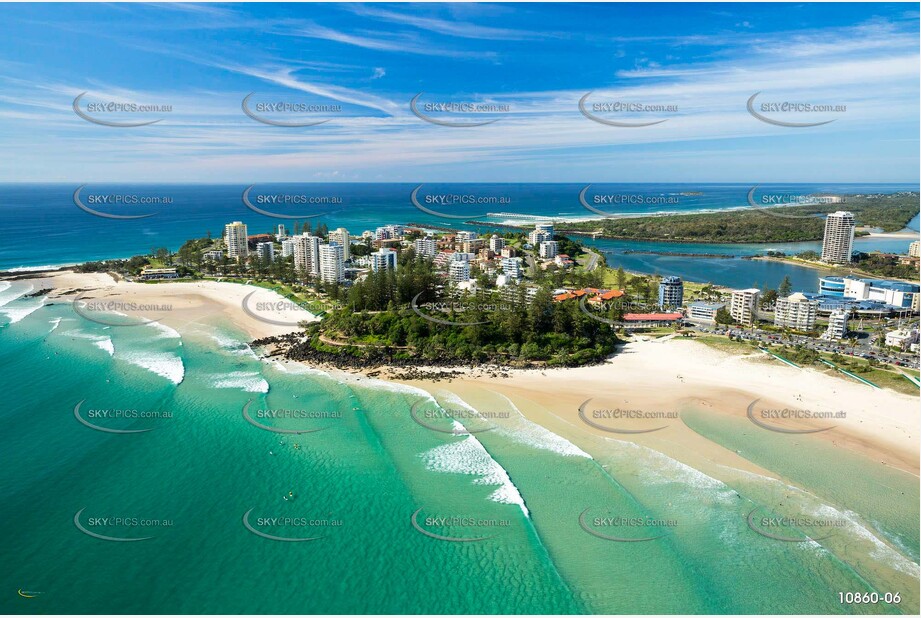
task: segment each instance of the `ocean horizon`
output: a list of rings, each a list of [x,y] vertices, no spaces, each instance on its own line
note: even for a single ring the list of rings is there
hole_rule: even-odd
[[[272,233],[280,223],[291,229],[295,220],[262,215],[244,205],[243,192],[252,186],[250,204],[285,216],[310,215],[299,222],[347,228],[353,234],[391,223],[440,226],[489,232],[489,224],[526,221],[528,216],[560,220],[597,219],[599,215],[583,207],[578,196],[587,185],[570,183],[268,183],[260,185],[199,184],[4,184],[0,185],[0,209],[7,224],[0,228],[0,270],[21,270],[60,267],[93,260],[120,259],[150,252],[154,247],[166,247],[174,251],[188,239],[220,235],[226,222],[241,220],[248,224],[250,233]],[[791,252],[820,249],[821,242],[746,244],[680,243],[583,239],[604,254],[610,266],[645,274],[675,274],[696,282],[708,282],[732,287],[775,286],[787,275],[798,289],[815,291],[820,272],[800,266],[739,259],[772,250]],[[591,192],[626,197],[621,204],[603,208],[605,213],[633,215],[704,212],[749,208],[748,193],[755,185],[739,183],[595,183]],[[782,195],[889,193],[918,190],[918,185],[894,184],[787,183],[759,185],[757,190]],[[151,215],[140,220],[113,220],[94,216],[77,207],[73,194],[82,185],[81,200],[114,196],[161,201],[155,204],[94,204],[91,209],[112,214]],[[906,252],[911,238],[862,238],[855,241],[856,250]],[[453,204],[442,206],[425,198],[492,199],[487,205]],[[291,203],[270,207],[259,198],[289,196]],[[736,259],[673,256],[682,253],[733,255]],[[421,187],[415,199],[427,212],[413,204],[413,191]],[[908,229],[917,231],[919,218],[914,218]],[[465,220],[484,221],[484,225],[466,225]],[[327,202],[317,205],[302,203],[311,199]]]

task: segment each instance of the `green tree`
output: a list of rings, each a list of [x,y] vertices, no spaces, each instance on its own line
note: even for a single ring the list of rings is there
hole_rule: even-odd
[[[624,289],[626,285],[627,281],[627,277],[626,273],[622,267],[618,267],[616,274],[616,282],[619,289]]]
[[[720,307],[717,311],[715,315],[715,320],[717,324],[728,325],[733,324],[734,320],[731,315],[729,311],[724,307]]]
[[[777,290],[777,296],[784,298],[790,295],[792,291],[792,284],[788,276],[784,276],[784,277]]]

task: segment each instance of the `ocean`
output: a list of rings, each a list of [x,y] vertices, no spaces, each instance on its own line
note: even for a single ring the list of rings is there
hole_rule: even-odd
[[[94,216],[77,207],[73,195],[81,185],[1,184],[0,189],[0,270],[58,265],[148,253],[153,248],[166,247],[174,251],[189,238],[221,235],[225,224],[238,219],[248,224],[249,234],[273,232],[281,222],[291,230],[294,221],[260,214],[244,205],[243,192],[252,185],[147,185],[87,184],[77,197],[88,209],[125,216],[152,215],[142,219],[116,220]],[[473,219],[494,223],[531,222],[554,218],[565,220],[599,217],[580,203],[579,195],[586,185],[566,184],[457,184],[292,183],[253,185],[247,198],[254,208],[276,214],[313,217],[299,221],[347,228],[353,235],[391,222],[470,228],[463,221]],[[604,253],[609,265],[634,272],[679,275],[690,281],[707,282],[733,287],[776,286],[788,275],[796,290],[816,291],[821,271],[794,265],[740,259],[774,249],[791,252],[820,248],[818,242],[764,245],[677,244],[652,242],[598,240],[588,242]],[[591,206],[609,213],[640,214],[707,211],[748,207],[749,184],[674,184],[591,185],[589,196],[613,196],[613,205]],[[795,199],[810,194],[875,193],[918,190],[916,185],[815,184],[811,185],[760,185],[757,192]],[[906,252],[910,238],[877,238],[856,240],[857,249]],[[685,257],[666,253],[687,253],[733,255],[732,259]],[[917,216],[908,227],[919,230]]]
[[[1,611],[5,613],[373,613],[527,614],[622,613],[903,613],[918,614],[918,478],[826,449],[817,439],[799,435],[795,448],[778,436],[753,435],[747,422],[718,422],[704,410],[684,410],[683,421],[695,432],[779,474],[783,482],[732,469],[715,479],[646,446],[591,436],[579,445],[523,417],[510,401],[488,410],[496,427],[463,436],[451,432],[462,427],[425,411],[469,405],[447,394],[436,399],[414,388],[257,358],[244,335],[218,317],[185,325],[178,331],[163,325],[109,326],[81,319],[67,303],[36,296],[27,282],[0,282],[0,349],[6,405],[0,409],[0,499]],[[834,539],[782,543],[754,532],[746,524],[746,515],[765,505],[778,515],[807,513],[845,521]],[[610,541],[586,530],[609,532],[598,519],[610,516],[660,522],[653,540]],[[840,603],[838,592],[900,592],[900,603]]]

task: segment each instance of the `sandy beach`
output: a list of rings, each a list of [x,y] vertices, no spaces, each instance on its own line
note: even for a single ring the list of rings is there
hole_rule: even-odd
[[[480,411],[517,409],[528,419],[564,437],[589,452],[607,449],[612,441],[627,440],[655,449],[716,477],[725,468],[772,475],[739,455],[703,438],[680,421],[681,413],[690,409],[746,419],[750,404],[756,412],[767,409],[838,413],[835,419],[769,419],[768,425],[795,430],[834,428],[809,435],[917,476],[919,472],[919,417],[916,397],[867,386],[806,368],[800,370],[768,359],[764,354],[731,355],[694,341],[668,337],[657,340],[639,337],[603,364],[581,368],[507,371],[508,377],[495,376],[481,368],[459,372],[452,381],[394,380],[422,389],[439,398],[458,398]],[[218,318],[228,319],[253,339],[297,331],[297,321],[318,319],[303,309],[292,307],[277,293],[259,287],[215,281],[144,283],[125,282],[108,274],[62,271],[30,280],[36,289],[53,288],[47,301],[79,299],[152,306],[153,310],[126,309],[124,313],[155,319],[181,332],[186,324]],[[662,418],[591,419],[600,410],[657,415]],[[272,308],[270,312],[256,311],[263,303]],[[752,431],[766,431],[752,423]]]
[[[704,439],[676,418],[650,419],[592,420],[591,410],[636,411],[677,415],[686,410],[694,409],[746,419],[749,405],[758,400],[753,409],[758,420],[761,409],[844,413],[840,418],[799,420],[773,419],[766,421],[770,426],[797,430],[834,428],[809,435],[917,476],[919,471],[919,417],[916,398],[884,389],[876,389],[811,370],[792,368],[758,354],[732,355],[690,340],[670,339],[638,341],[626,344],[621,352],[601,366],[540,371],[512,371],[509,378],[480,376],[436,383],[421,381],[407,382],[436,396],[452,393],[480,411],[497,407],[505,397],[526,417],[543,425],[590,452],[611,440],[630,440],[659,451],[718,478],[722,467],[774,476],[731,451]],[[580,417],[580,408],[589,398],[582,415],[601,427],[631,430],[666,428],[646,433],[625,434],[594,427]],[[752,423],[752,432],[766,431]]]
[[[53,288],[47,301],[63,300],[71,302],[78,297],[82,302],[102,301],[102,308],[143,319],[161,322],[181,333],[184,326],[193,322],[223,317],[245,332],[252,339],[281,335],[297,330],[298,321],[312,321],[317,319],[312,313],[293,305],[277,293],[260,287],[216,281],[167,282],[149,283],[129,282],[106,273],[79,273],[71,271],[59,271],[29,280],[36,289]]]

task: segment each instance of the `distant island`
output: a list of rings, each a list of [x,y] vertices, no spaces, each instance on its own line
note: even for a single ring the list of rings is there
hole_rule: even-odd
[[[839,210],[847,210],[855,214],[858,226],[878,229],[890,233],[902,230],[919,212],[919,194],[915,192],[902,192],[894,194],[842,195],[838,202],[791,206],[772,206],[761,209],[750,207],[718,212],[687,214],[668,214],[638,217],[614,217],[607,219],[564,223],[560,233],[592,234],[603,238],[668,242],[719,243],[773,243],[815,241],[822,239],[824,230],[824,215]],[[869,232],[858,230],[857,235],[865,235]]]

